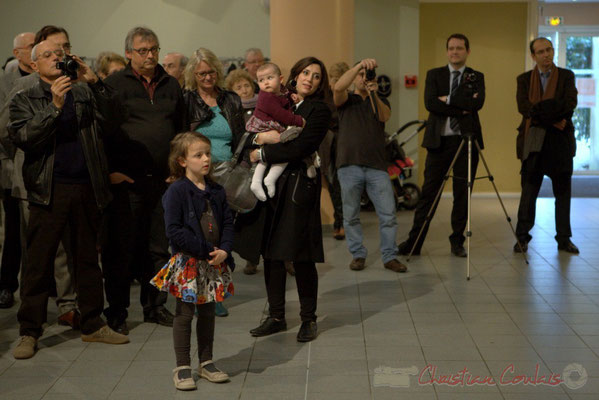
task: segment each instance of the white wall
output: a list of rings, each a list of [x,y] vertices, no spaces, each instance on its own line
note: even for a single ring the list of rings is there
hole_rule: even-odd
[[[58,0],[46,1],[20,0],[16,1],[0,0],[0,58],[2,62],[12,53],[12,40],[17,33],[25,31],[35,32],[45,25],[50,24],[64,27],[69,32],[74,53],[83,56],[94,57],[101,51],[110,50],[124,55],[124,40],[128,29],[138,25],[146,25],[156,32],[160,40],[162,56],[171,51],[179,51],[189,55],[199,47],[206,47],[214,51],[219,57],[242,56],[247,47],[258,47],[263,49],[265,55],[269,56],[269,15],[262,5],[262,0]]]
[[[418,75],[419,33],[419,0],[355,0],[355,48],[354,52],[356,61],[368,57],[376,58],[379,65],[376,74],[384,74],[390,77],[392,82],[392,93],[388,99],[391,105],[392,115],[386,126],[387,132],[392,133],[405,123],[418,118],[418,88],[406,89],[404,85],[404,75]],[[404,147],[408,156],[415,160],[417,159],[418,138],[416,137]],[[422,77],[419,77],[419,85],[424,84]],[[410,129],[399,138],[405,138]],[[414,176],[419,176],[416,169]]]

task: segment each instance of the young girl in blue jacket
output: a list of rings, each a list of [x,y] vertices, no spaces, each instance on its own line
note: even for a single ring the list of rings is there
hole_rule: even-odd
[[[216,367],[212,360],[215,319],[215,304],[234,292],[231,275],[234,264],[231,254],[233,242],[233,216],[227,204],[224,188],[210,180],[211,160],[211,144],[208,138],[197,132],[180,133],[172,140],[169,161],[172,183],[162,198],[166,229],[173,257],[150,282],[159,289],[168,292],[176,297],[176,312],[173,325],[173,335],[177,366],[173,371],[173,378],[176,388],[182,390],[195,390],[196,385],[192,375],[190,352],[191,325],[196,309],[198,315],[196,326],[199,361],[198,375],[212,382],[226,382],[230,377]]]

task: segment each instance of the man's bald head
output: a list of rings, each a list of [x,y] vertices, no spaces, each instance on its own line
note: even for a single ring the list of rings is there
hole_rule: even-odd
[[[13,43],[13,53],[15,57],[19,63],[19,68],[24,71],[29,73],[33,72],[31,65],[31,52],[34,42],[35,34],[31,32],[25,32],[19,34],[14,38]]]
[[[35,45],[32,51],[32,66],[35,71],[39,73],[41,78],[45,81],[51,83],[62,74],[62,71],[56,68],[56,63],[62,59],[64,55],[64,50],[59,44],[51,40],[46,40]]]

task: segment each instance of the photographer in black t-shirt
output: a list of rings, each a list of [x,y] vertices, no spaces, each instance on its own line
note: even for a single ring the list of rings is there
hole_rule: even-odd
[[[337,145],[337,165],[343,205],[343,217],[348,247],[353,259],[348,267],[353,270],[364,270],[367,251],[363,244],[362,230],[359,216],[361,196],[365,188],[373,203],[379,220],[381,241],[380,246],[382,258],[385,268],[398,272],[404,272],[408,269],[396,259],[397,248],[395,242],[397,227],[394,194],[387,171],[384,124],[389,119],[391,112],[387,101],[378,97],[376,79],[366,80],[367,71],[373,71],[378,66],[375,59],[364,59],[340,77],[334,88],[334,100],[339,112],[339,131]],[[354,88],[353,92],[347,92],[353,82]]]

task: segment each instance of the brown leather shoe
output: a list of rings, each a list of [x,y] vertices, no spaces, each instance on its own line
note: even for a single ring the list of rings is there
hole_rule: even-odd
[[[333,235],[334,239],[338,240],[342,240],[345,239],[345,232],[343,227],[335,229]]]
[[[402,273],[406,272],[407,271],[407,267],[396,259],[393,259],[384,264],[385,268],[395,272]]]
[[[365,267],[365,259],[363,258],[356,258],[352,260],[349,266],[350,269],[356,271],[363,270]]]
[[[79,330],[80,328],[80,315],[78,310],[72,310],[68,312],[63,314],[58,317],[58,324],[64,326],[69,326],[74,330]]]

